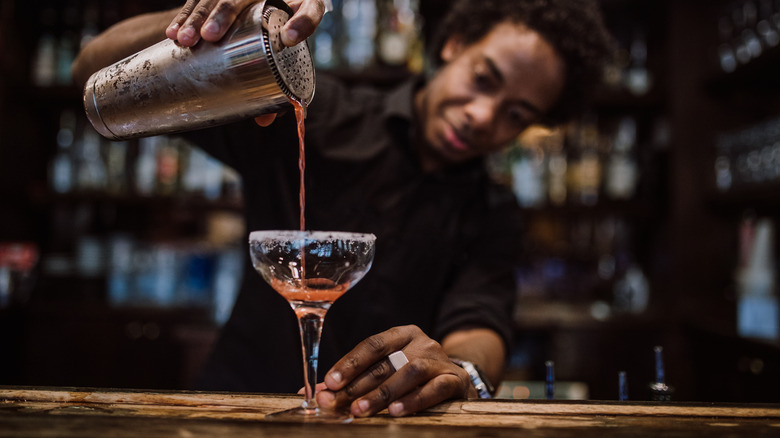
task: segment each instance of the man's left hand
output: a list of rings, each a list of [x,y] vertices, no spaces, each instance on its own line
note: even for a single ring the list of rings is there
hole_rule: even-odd
[[[476,393],[466,372],[458,366],[452,363],[440,344],[427,336],[420,328],[411,325],[393,328],[364,340],[334,365],[325,376],[324,387],[318,384],[317,402],[324,409],[336,409],[348,406],[354,416],[361,417],[373,415],[387,408],[390,415],[397,416],[409,415],[428,408],[448,399],[475,397]],[[409,362],[396,372],[386,357],[392,353],[401,350]]]

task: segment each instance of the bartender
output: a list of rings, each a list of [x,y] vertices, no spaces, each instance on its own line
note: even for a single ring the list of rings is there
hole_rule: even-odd
[[[462,0],[449,5],[433,46],[433,70],[390,91],[350,86],[318,71],[315,95],[306,119],[306,223],[310,229],[375,233],[377,237],[375,262],[366,277],[332,306],[325,321],[320,352],[320,369],[328,369],[316,398],[322,408],[349,408],[355,416],[371,416],[386,408],[394,416],[408,415],[452,398],[490,397],[490,383],[499,383],[511,343],[514,296],[514,263],[519,249],[519,211],[511,191],[490,181],[483,162],[485,155],[503,148],[533,123],[560,124],[579,112],[598,80],[611,45],[596,3],[590,0]],[[301,353],[295,316],[284,299],[272,290],[248,264],[243,287],[200,380],[199,389],[251,392],[295,392],[302,386]],[[248,230],[298,229],[298,142],[294,116],[291,112],[184,134],[187,138],[241,173]],[[250,0],[188,0],[182,9],[137,16],[114,25],[85,47],[74,62],[74,77],[83,84],[93,72],[168,37],[185,46],[195,46],[199,40],[219,41]],[[283,44],[294,45],[311,35],[327,10],[324,0],[287,1],[294,13],[281,32]]]

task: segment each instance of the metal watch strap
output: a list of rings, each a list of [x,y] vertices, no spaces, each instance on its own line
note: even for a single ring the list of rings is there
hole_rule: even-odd
[[[451,358],[451,361],[465,370],[469,376],[472,384],[478,393],[479,398],[484,399],[491,399],[495,393],[495,389],[487,378],[483,374],[481,371],[474,363],[454,358]]]

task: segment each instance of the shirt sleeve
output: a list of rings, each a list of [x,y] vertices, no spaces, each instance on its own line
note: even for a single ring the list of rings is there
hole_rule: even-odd
[[[513,313],[516,296],[515,270],[520,239],[519,210],[514,202],[504,202],[503,205],[493,208],[485,215],[470,221],[463,238],[467,242],[464,246],[463,252],[455,267],[455,275],[453,283],[443,298],[438,315],[434,336],[440,340],[453,331],[478,327],[492,329],[502,337],[508,349],[511,345],[514,330]]]

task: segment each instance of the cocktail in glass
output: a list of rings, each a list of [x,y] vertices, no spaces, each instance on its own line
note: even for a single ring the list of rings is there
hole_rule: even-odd
[[[353,417],[347,412],[336,412],[319,408],[314,397],[317,374],[318,355],[323,321],[328,310],[336,299],[357,283],[369,270],[373,261],[376,237],[372,234],[340,232],[276,230],[272,231],[254,231],[249,235],[250,255],[254,267],[269,285],[289,302],[297,317],[302,345],[304,377],[304,401],[300,407],[266,416],[269,420],[332,422],[349,422]]]

